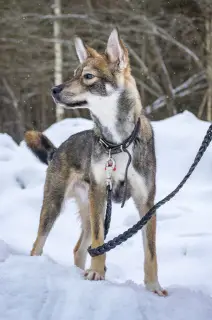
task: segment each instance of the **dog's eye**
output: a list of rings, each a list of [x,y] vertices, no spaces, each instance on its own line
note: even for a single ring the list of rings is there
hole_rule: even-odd
[[[88,79],[86,80],[94,78],[94,75],[93,75],[89,73],[85,74],[84,75],[84,79]]]

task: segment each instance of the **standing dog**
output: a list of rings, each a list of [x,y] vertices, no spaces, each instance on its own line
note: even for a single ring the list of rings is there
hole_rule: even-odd
[[[128,170],[127,185],[127,198],[132,197],[141,218],[154,204],[156,165],[153,131],[149,122],[143,114],[141,102],[135,81],[131,74],[127,50],[115,29],[109,37],[105,53],[101,54],[92,48],[84,45],[80,38],[75,38],[75,45],[80,64],[75,71],[72,79],[52,89],[52,95],[55,101],[72,108],[78,107],[89,108],[94,124],[93,130],[84,131],[73,135],[56,150],[50,141],[41,133],[29,131],[25,136],[25,140],[33,152],[44,162],[49,163],[45,184],[44,197],[40,218],[38,234],[30,255],[41,255],[47,237],[60,213],[63,202],[66,197],[74,197],[78,206],[81,219],[82,231],[74,250],[75,265],[82,269],[85,268],[87,250],[90,244],[92,248],[100,246],[104,243],[104,219],[106,199],[106,179],[105,164],[109,158],[104,147],[100,142],[102,138],[115,144],[120,144],[131,135],[139,118],[140,122],[139,131],[134,141],[128,146],[128,151],[133,158]],[[156,217],[154,216],[143,229],[143,239],[145,258],[144,266],[145,276],[144,281],[147,289],[163,296],[167,294],[161,287],[158,281],[157,270],[156,243]],[[112,198],[114,202],[121,202],[124,187],[125,171],[128,158],[124,151],[113,155],[117,170],[112,172]],[[105,255],[91,257],[91,267],[85,271],[85,278],[91,280],[102,280],[105,276]]]

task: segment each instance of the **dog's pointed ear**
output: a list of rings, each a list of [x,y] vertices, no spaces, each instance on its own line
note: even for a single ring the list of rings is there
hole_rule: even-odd
[[[81,39],[82,38],[77,37],[76,36],[74,40],[76,52],[79,60],[80,62],[81,63],[82,63],[88,58],[89,54],[86,48],[86,47]]]
[[[117,63],[119,67],[120,71],[121,70],[125,69],[128,65],[128,53],[127,49],[122,41],[119,36],[118,30],[116,29],[114,29],[110,35],[108,41],[106,51],[106,53],[110,62],[113,63]]]
[[[100,56],[96,50],[84,44],[80,37],[75,37],[75,46],[77,55],[79,59],[80,63],[82,63],[87,59],[90,57],[95,58],[101,57]]]

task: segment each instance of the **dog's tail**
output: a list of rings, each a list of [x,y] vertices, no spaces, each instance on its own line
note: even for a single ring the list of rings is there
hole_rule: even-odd
[[[27,131],[25,134],[25,141],[27,145],[29,148],[38,159],[42,162],[48,165],[49,161],[51,161],[52,157],[56,150],[57,149],[53,144],[45,135],[40,132],[36,131]]]

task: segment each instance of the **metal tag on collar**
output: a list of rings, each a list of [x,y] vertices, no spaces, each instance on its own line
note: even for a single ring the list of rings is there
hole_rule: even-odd
[[[114,159],[112,158],[111,153],[111,149],[109,149],[109,156],[106,162],[105,169],[106,171],[111,172],[112,175],[112,171],[115,171],[116,169],[116,164]]]

